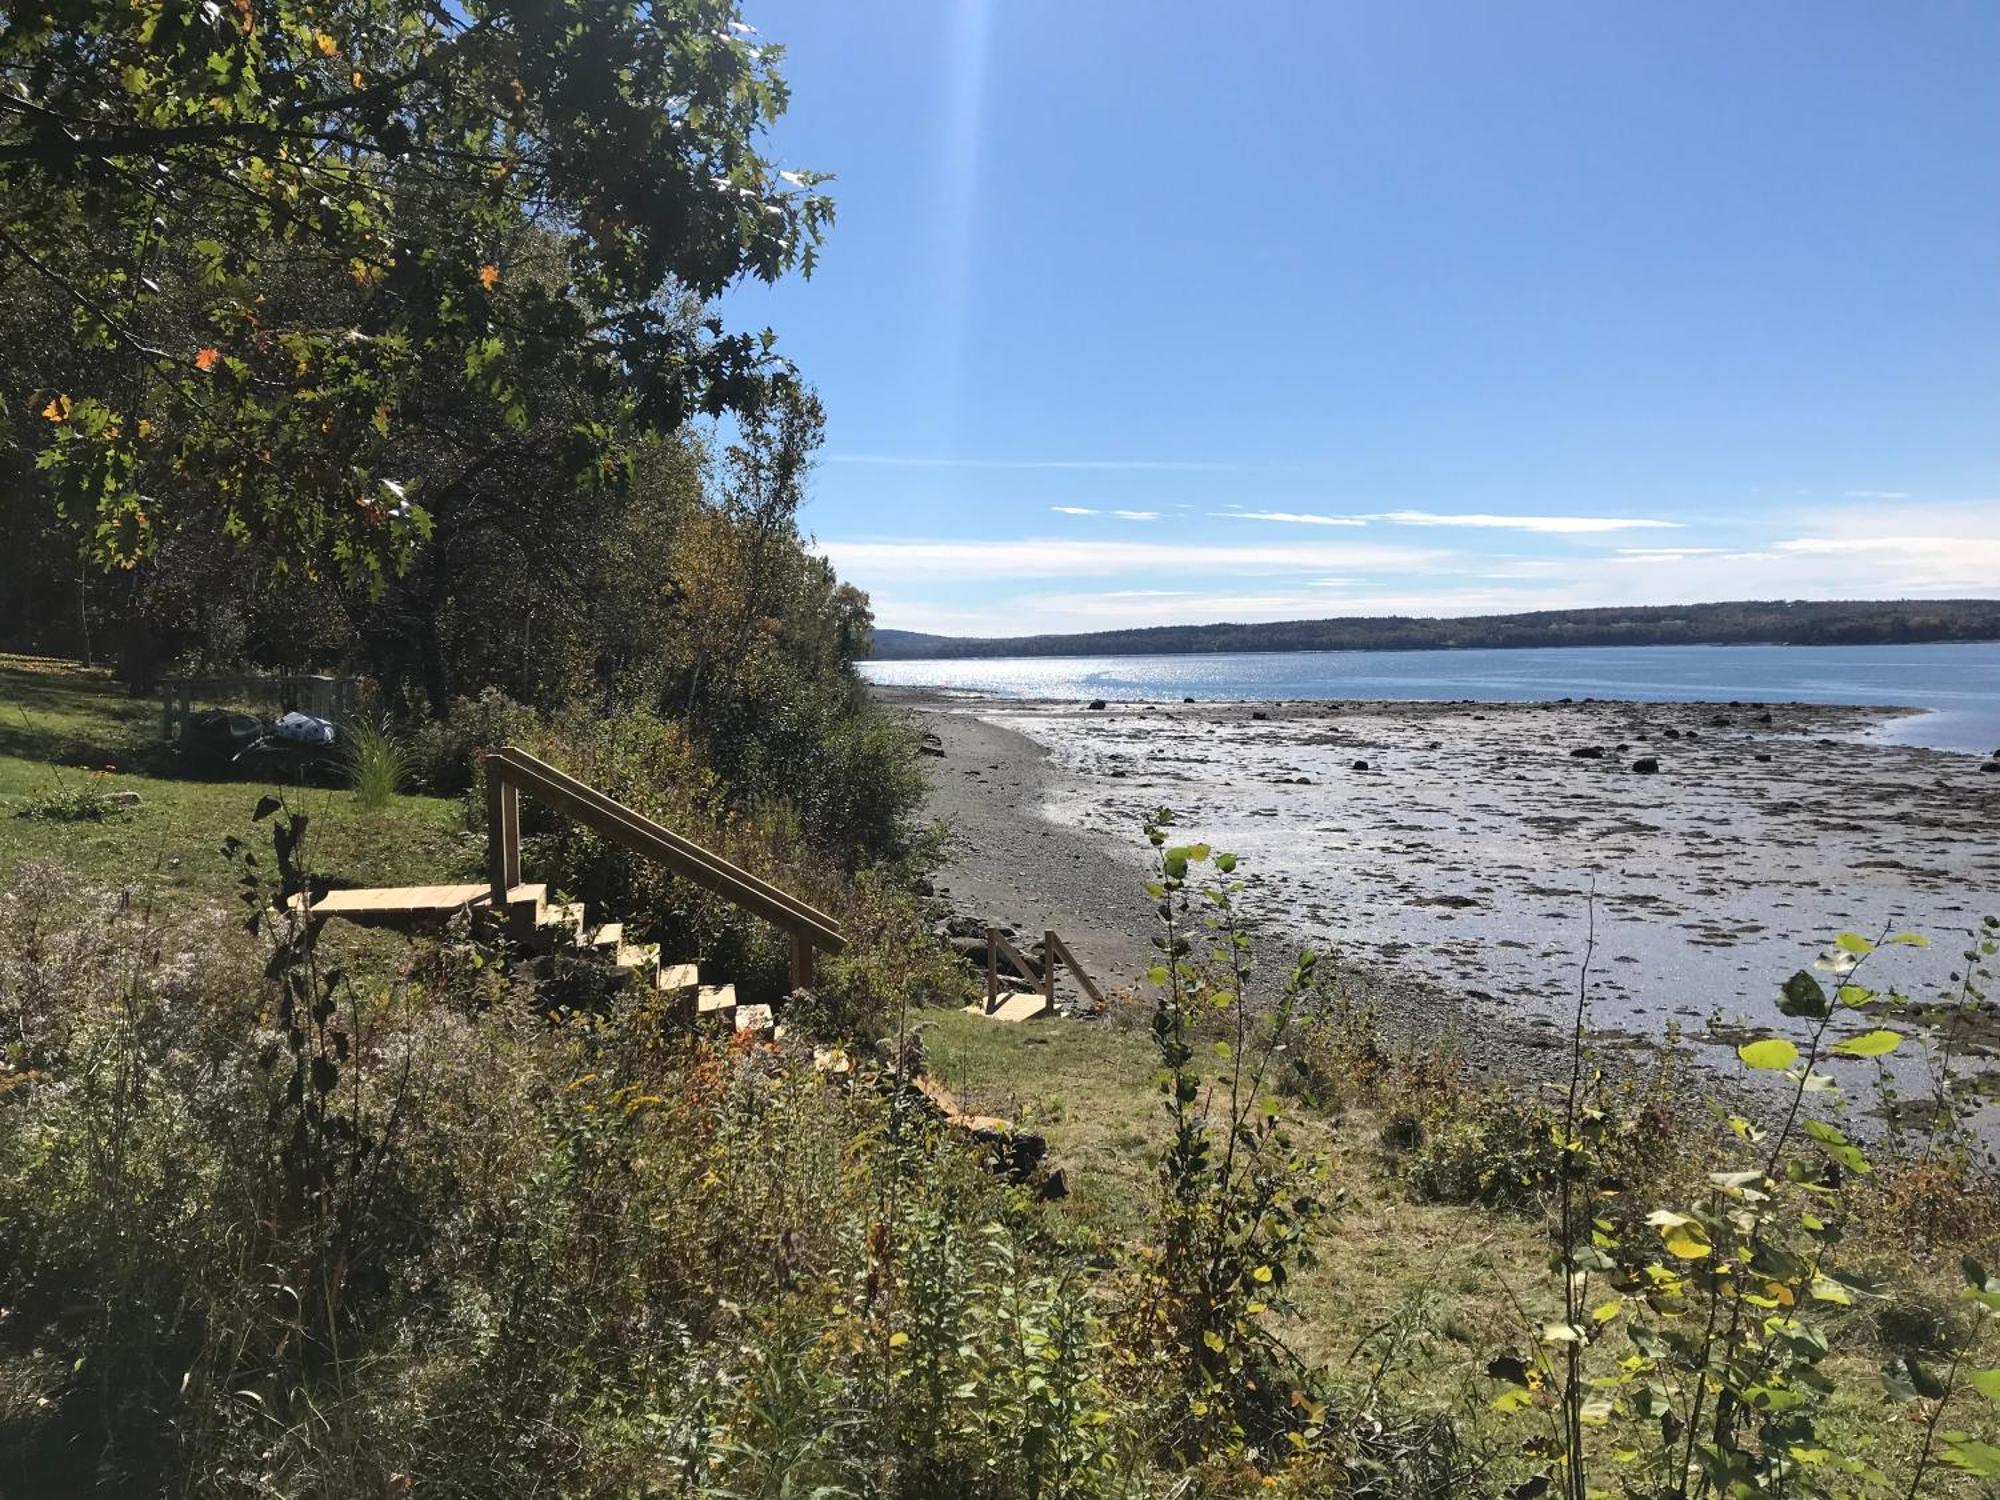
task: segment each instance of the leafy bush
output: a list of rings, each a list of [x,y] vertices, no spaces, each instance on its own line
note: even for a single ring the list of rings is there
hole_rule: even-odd
[[[457,698],[448,717],[427,717],[416,722],[405,736],[410,776],[416,788],[437,796],[454,796],[479,789],[479,759],[487,750],[510,744],[532,743],[539,734],[539,717],[533,709],[515,702],[491,686],[474,698]],[[483,826],[483,804],[479,811],[479,826]]]

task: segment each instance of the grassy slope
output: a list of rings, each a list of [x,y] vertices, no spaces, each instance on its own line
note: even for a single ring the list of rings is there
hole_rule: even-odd
[[[1357,1109],[1336,1121],[1296,1111],[1293,1126],[1301,1140],[1331,1153],[1333,1214],[1314,1239],[1318,1263],[1293,1281],[1300,1312],[1282,1334],[1307,1361],[1339,1368],[1359,1384],[1381,1375],[1382,1388],[1409,1406],[1469,1413],[1501,1447],[1518,1443],[1539,1429],[1532,1419],[1499,1417],[1489,1409],[1498,1386],[1482,1372],[1497,1353],[1525,1348],[1524,1330],[1560,1318],[1560,1283],[1546,1270],[1551,1238],[1542,1218],[1473,1206],[1419,1201],[1405,1190],[1380,1146],[1381,1117]],[[1010,1116],[1045,1135],[1072,1188],[1066,1210],[1119,1244],[1135,1240],[1152,1191],[1163,1124],[1153,1045],[1144,1028],[1054,1021],[1008,1026],[959,1012],[923,1013],[928,1066],[973,1110]],[[1913,1452],[1921,1430],[1882,1401],[1875,1370],[1892,1355],[1936,1353],[1899,1335],[1957,1297],[1955,1273],[1945,1266],[1911,1279],[1904,1296],[1857,1310],[1827,1367],[1839,1380],[1826,1425],[1843,1450],[1883,1460]],[[1999,1427],[1990,1404],[1963,1395],[1952,1407],[1952,1422],[1992,1439]],[[1936,1471],[1923,1492],[1934,1497],[1978,1494],[1977,1481]]]
[[[347,882],[379,885],[477,877],[481,844],[462,835],[456,803],[443,799],[399,795],[385,811],[363,814],[346,791],[276,786],[251,780],[210,781],[186,778],[160,746],[157,702],[127,696],[103,673],[48,659],[0,655],[0,889],[9,884],[24,861],[54,860],[91,879],[113,882],[152,879],[165,892],[218,898],[230,891],[231,869],[217,851],[225,834],[248,835],[251,809],[264,791],[279,792],[314,818],[310,858],[316,868]],[[21,817],[17,813],[35,794],[85,786],[140,793],[142,805],[101,822],[68,823]]]

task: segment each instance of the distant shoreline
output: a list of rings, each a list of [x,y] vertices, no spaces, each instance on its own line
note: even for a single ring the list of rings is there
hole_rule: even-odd
[[[2000,599],[1871,601],[1744,601],[1690,605],[1584,609],[1459,617],[1357,616],[1271,622],[1156,626],[1123,630],[1002,637],[955,637],[885,628],[875,630],[874,659],[886,661],[1045,657],[1243,654],[1306,652],[1497,650],[1577,647],[1702,646],[1873,646],[2000,641]]]

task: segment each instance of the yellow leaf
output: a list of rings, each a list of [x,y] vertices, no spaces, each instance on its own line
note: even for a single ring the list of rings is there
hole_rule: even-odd
[[[71,400],[65,395],[58,394],[43,408],[42,415],[48,420],[55,423],[61,423],[67,420],[72,410]]]
[[[316,46],[322,55],[330,57],[334,55],[337,45],[335,39],[327,33],[321,32],[314,37]]]
[[[889,1348],[899,1348],[909,1343],[909,1334],[903,1331],[899,1331],[892,1334],[889,1340]]]

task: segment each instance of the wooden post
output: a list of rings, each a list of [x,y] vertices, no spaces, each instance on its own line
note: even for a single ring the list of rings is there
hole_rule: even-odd
[[[1047,930],[1045,934],[1043,949],[1043,996],[1052,1009],[1055,997],[1055,981],[1059,940],[1053,930]]]
[[[793,933],[791,941],[790,964],[790,986],[793,991],[809,990],[814,986],[815,972],[815,951],[809,938],[803,934]]]
[[[490,903],[496,912],[504,912],[509,888],[504,851],[504,803],[506,789],[503,785],[500,767],[489,759],[485,767],[488,847],[487,857]]]
[[[990,1014],[997,1004],[998,992],[997,947],[1000,935],[997,928],[990,926],[986,929],[987,943],[986,988],[986,1011]]]
[[[511,781],[503,780],[501,798],[502,876],[509,890],[522,882],[520,831],[519,790]]]

